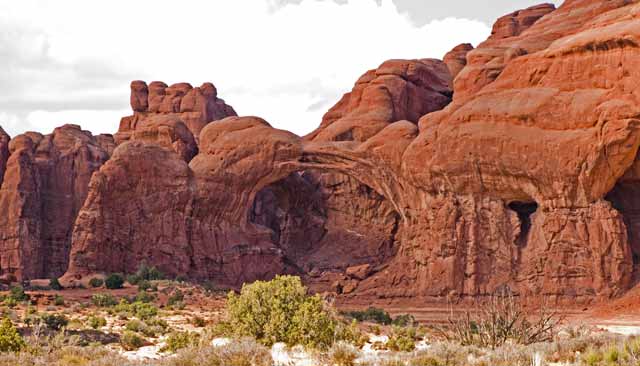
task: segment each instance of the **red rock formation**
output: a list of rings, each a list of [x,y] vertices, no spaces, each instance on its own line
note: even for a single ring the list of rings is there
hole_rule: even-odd
[[[0,187],[2,183],[6,167],[6,163],[8,159],[9,155],[9,147],[10,137],[0,126]]]
[[[467,64],[467,54],[475,48],[471,44],[465,43],[466,44],[461,44],[455,47],[444,56],[443,61],[447,66],[450,72],[453,81],[462,70]]]
[[[199,87],[193,87],[187,83],[180,83],[169,86],[162,82],[155,81],[148,86],[144,81],[132,81],[131,86],[131,93],[130,102],[134,115],[122,118],[118,132],[115,136],[116,142],[119,144],[130,139],[136,129],[147,129],[146,125],[152,121],[156,122],[164,117],[172,121],[182,121],[186,126],[197,139],[201,130],[207,123],[227,117],[236,115],[233,108],[217,97],[217,91],[214,85],[210,83],[205,83]]]
[[[68,279],[99,271],[134,271],[140,260],[150,258],[165,271],[232,285],[281,273],[299,273],[317,290],[335,289],[345,298],[437,300],[482,296],[506,285],[523,294],[540,294],[563,300],[582,302],[619,295],[629,287],[638,250],[634,200],[624,200],[639,188],[637,154],[640,143],[638,85],[640,65],[640,4],[623,1],[568,0],[556,11],[549,5],[530,8],[499,19],[490,38],[466,56],[467,63],[455,79],[451,104],[450,71],[445,63],[433,60],[389,61],[362,76],[352,91],[326,114],[319,129],[302,139],[288,132],[273,129],[262,119],[232,117],[205,126],[199,136],[200,150],[188,165],[174,152],[178,134],[153,132],[119,147],[113,157],[92,180],[89,197],[76,222]],[[169,88],[156,82],[148,87],[148,105],[146,113],[176,113],[192,89],[182,83]],[[143,109],[145,88],[138,85],[132,108]],[[460,66],[462,58],[451,53],[451,70]]]
[[[71,230],[77,213],[84,202],[87,192],[87,186],[92,174],[108,159],[108,152],[101,146],[98,140],[107,145],[108,136],[97,138],[73,125],[66,125],[54,130],[53,134],[45,136],[37,133],[28,133],[15,137],[10,143],[10,152],[0,193],[0,210],[5,213],[0,218],[0,268],[2,277],[22,279],[50,277],[62,275],[66,270],[71,242]]]
[[[450,102],[451,92],[450,88],[451,78],[447,67],[442,61],[430,59],[421,60],[390,60],[385,62],[376,69],[367,72],[359,78],[351,92],[344,95],[340,101],[325,114],[320,127],[305,139],[317,141],[364,141],[377,133],[390,123],[402,120],[417,122],[420,117],[427,113],[441,109]]]

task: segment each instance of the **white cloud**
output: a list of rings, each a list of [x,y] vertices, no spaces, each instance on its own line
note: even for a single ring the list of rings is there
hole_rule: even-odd
[[[40,0],[22,0],[18,2],[1,1],[0,6],[0,26],[28,29],[32,37],[22,39],[20,47],[10,47],[10,39],[0,38],[0,56],[5,49],[14,60],[14,75],[5,74],[21,93],[0,95],[0,107],[21,106],[19,110],[8,112],[22,117],[22,126],[11,125],[14,133],[33,128],[44,132],[52,126],[73,120],[94,132],[116,131],[121,111],[128,109],[128,82],[133,78],[172,82],[187,81],[195,85],[211,80],[218,88],[220,95],[242,115],[259,115],[275,126],[303,134],[316,127],[325,111],[350,89],[359,75],[389,58],[407,58],[442,57],[447,50],[462,42],[479,43],[491,32],[483,22],[462,19],[446,18],[418,27],[396,9],[391,0],[382,1],[350,0],[343,4],[330,1],[303,0],[300,4],[283,6],[274,11],[273,0],[180,1],[150,0],[131,1],[117,0],[105,2],[81,0],[50,1]],[[40,61],[35,82],[23,62],[24,57]],[[29,83],[36,83],[38,87],[30,88]]]

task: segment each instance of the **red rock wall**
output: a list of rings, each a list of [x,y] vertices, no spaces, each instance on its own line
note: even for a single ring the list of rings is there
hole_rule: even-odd
[[[526,9],[499,19],[490,38],[472,51],[454,50],[447,64],[435,60],[389,61],[362,76],[351,91],[326,114],[318,130],[303,138],[272,128],[264,121],[254,117],[230,118],[205,125],[199,136],[199,152],[187,166],[173,142],[189,145],[179,132],[145,132],[149,141],[134,141],[121,145],[91,184],[90,195],[76,222],[68,280],[98,271],[133,271],[141,260],[150,257],[165,270],[231,285],[284,273],[302,274],[316,289],[333,289],[347,298],[435,301],[484,295],[506,285],[524,294],[544,295],[564,301],[581,302],[621,295],[631,284],[635,243],[633,204],[626,204],[624,184],[635,186],[636,158],[640,142],[638,99],[640,45],[640,4],[621,0],[604,1],[568,0],[558,9],[546,5]],[[171,88],[153,83],[145,94],[144,87],[136,84],[132,105],[136,113],[176,113],[178,102],[192,89],[181,83]],[[467,62],[452,83],[451,75],[463,62]],[[123,265],[118,258],[132,252]],[[105,210],[119,215],[102,215]]]
[[[0,191],[0,211],[7,213],[0,217],[0,268],[3,277],[20,279],[45,278],[62,275],[66,271],[71,243],[71,232],[76,215],[82,205],[87,194],[87,187],[92,174],[108,159],[109,137],[105,136],[98,138],[74,125],[66,125],[57,129],[50,135],[45,136],[35,133],[29,133],[15,137],[10,143],[10,153]]]

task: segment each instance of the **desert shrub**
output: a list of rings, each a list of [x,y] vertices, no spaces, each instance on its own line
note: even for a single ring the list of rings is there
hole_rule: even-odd
[[[125,328],[126,330],[134,332],[141,332],[145,326],[145,324],[141,321],[137,319],[132,319],[126,323]]]
[[[225,346],[219,347],[204,346],[200,347],[190,347],[180,350],[172,357],[166,358],[159,366],[198,366],[202,365],[213,366],[273,366],[273,361],[270,350],[259,344],[254,339],[242,339],[240,340],[235,340]]]
[[[186,276],[182,275],[179,275],[175,277],[175,281],[179,283],[184,283],[188,281],[188,278]]]
[[[409,366],[445,366],[445,364],[443,363],[438,359],[432,356],[422,355],[416,355],[409,360],[408,365]]]
[[[156,296],[152,294],[142,291],[141,291],[134,297],[134,302],[137,302],[150,303],[156,300]]]
[[[176,289],[169,297],[167,300],[167,305],[169,306],[173,306],[179,303],[184,301],[184,296],[183,292],[179,289]]]
[[[414,326],[416,322],[415,318],[412,315],[408,314],[403,314],[394,318],[391,324],[395,326],[403,327]]]
[[[461,317],[455,318],[451,315],[449,319],[449,329],[443,332],[444,336],[449,340],[455,341],[463,345],[473,345],[494,349],[503,345],[508,342],[527,345],[535,343],[551,341],[555,334],[555,330],[560,321],[556,312],[549,312],[545,305],[539,308],[534,320],[530,321],[531,312],[524,309],[521,302],[517,301],[512,293],[507,290],[493,295],[476,315],[468,311]]]
[[[133,310],[133,314],[137,317],[142,320],[146,320],[151,318],[157,315],[158,311],[157,307],[152,304],[148,303],[139,302],[135,302],[131,304]]]
[[[360,322],[371,322],[386,325],[392,324],[392,319],[388,312],[378,308],[370,307],[364,311],[351,311],[343,313],[346,316],[357,320]]]
[[[97,278],[91,278],[89,282],[89,285],[93,288],[98,288],[103,286],[104,282],[101,278]]]
[[[105,318],[100,316],[93,315],[88,318],[88,325],[93,329],[97,329],[103,327],[107,325],[107,322]]]
[[[7,298],[15,300],[15,302],[20,302],[29,301],[30,298],[28,294],[26,294],[23,287],[21,286],[13,286],[15,287],[11,287],[9,297]]]
[[[187,347],[196,345],[199,340],[199,334],[192,332],[174,332],[169,335],[166,341],[166,345],[160,350],[163,352],[167,352],[174,353],[179,350]]]
[[[412,327],[400,327],[394,326],[386,346],[390,351],[410,352],[415,349],[415,343],[417,336],[416,329]]]
[[[52,290],[56,290],[58,291],[63,289],[63,288],[58,279],[59,278],[51,278],[49,282],[49,286]]]
[[[201,328],[206,326],[206,321],[204,318],[197,316],[196,316],[191,319],[191,324],[192,324],[196,327]]]
[[[146,280],[140,280],[137,285],[139,291],[150,291],[154,292],[158,290],[157,285],[151,283],[150,281]]]
[[[50,329],[58,331],[67,326],[69,320],[64,314],[46,313],[41,315],[41,319],[44,324]]]
[[[113,273],[108,276],[107,277],[104,282],[107,289],[118,289],[122,288],[124,283],[124,279],[122,275],[117,273]]]
[[[26,345],[24,339],[20,335],[10,319],[5,317],[0,322],[0,352],[18,352],[22,350]]]
[[[109,307],[114,306],[118,303],[117,302],[116,298],[110,294],[106,293],[98,293],[92,295],[92,302],[95,306],[100,307]]]
[[[342,342],[338,342],[332,346],[327,355],[328,360],[327,364],[330,364],[338,366],[355,366],[356,361],[360,354],[357,348],[349,344]]]
[[[148,266],[143,260],[139,265],[138,269],[135,274],[127,275],[127,282],[133,285],[139,285],[140,282],[145,281],[149,281],[160,280],[164,279],[164,274],[154,266]]]
[[[365,343],[369,341],[369,337],[362,333],[358,327],[357,320],[353,319],[351,323],[345,324],[341,322],[336,325],[335,340],[338,340],[360,347],[364,346]]]
[[[120,343],[123,348],[128,351],[135,350],[143,346],[145,342],[144,338],[133,332],[129,331],[124,331],[120,338]]]
[[[256,338],[259,342],[269,346],[277,342],[283,342],[289,345],[295,345],[299,344],[311,347],[327,347],[333,343],[334,337],[335,322],[327,311],[323,307],[322,299],[318,296],[309,296],[299,277],[289,276],[278,276],[270,281],[257,281],[251,284],[244,284],[239,296],[232,292],[228,295],[228,307],[230,327],[233,331],[235,336],[248,336]]]
[[[57,295],[54,298],[54,305],[59,306],[64,306],[65,304],[65,300],[63,296]]]
[[[14,298],[10,297],[6,297],[3,302],[4,305],[9,308],[14,308],[19,303]]]

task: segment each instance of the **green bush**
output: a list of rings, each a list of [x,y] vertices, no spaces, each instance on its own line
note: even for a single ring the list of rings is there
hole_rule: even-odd
[[[347,325],[348,324],[339,323],[336,328],[336,340],[340,340],[358,347],[361,347],[365,345],[365,343],[369,341],[369,337],[362,333],[358,327],[357,322],[354,318],[351,323]]]
[[[88,324],[91,328],[96,329],[103,327],[107,325],[107,321],[104,317],[92,315],[88,319]]]
[[[173,306],[179,303],[184,301],[184,296],[183,292],[179,289],[176,289],[169,297],[167,301],[167,305],[169,306]]]
[[[65,304],[65,300],[63,296],[57,295],[54,298],[54,305],[59,306],[64,306]]]
[[[139,302],[135,302],[131,305],[133,312],[133,314],[137,317],[142,320],[146,320],[151,318],[157,315],[158,311],[157,307],[152,304]]]
[[[142,332],[142,331],[145,326],[145,324],[141,321],[136,319],[132,319],[126,323],[125,328],[126,330],[134,332]]]
[[[268,346],[278,342],[283,342],[289,345],[295,345],[299,344],[314,348],[329,347],[333,342],[336,323],[328,312],[324,310],[322,301],[319,296],[309,296],[299,277],[289,276],[278,276],[270,281],[257,281],[251,284],[244,284],[239,296],[232,292],[228,295],[229,329],[233,331],[235,336],[249,336]]]
[[[117,302],[116,298],[112,295],[107,293],[98,293],[92,295],[92,302],[95,306],[100,307],[109,307],[114,306],[118,303]]]
[[[14,300],[17,302],[22,302],[27,301],[31,298],[24,291],[23,287],[21,286],[15,286],[11,288],[9,298]]]
[[[157,286],[151,283],[150,281],[146,280],[140,280],[137,285],[139,291],[150,291],[154,292],[158,290]]]
[[[102,279],[98,278],[91,278],[89,282],[89,285],[93,288],[98,288],[103,286],[104,282]]]
[[[68,322],[68,318],[62,314],[50,314],[49,313],[41,315],[41,318],[44,324],[50,329],[58,331],[67,326]]]
[[[354,311],[343,313],[347,316],[357,320],[361,322],[372,322],[385,325],[389,325],[393,322],[391,316],[387,312],[382,309],[377,308],[373,307],[369,307],[366,311]]]
[[[161,349],[161,352],[167,352],[174,353],[179,350],[187,347],[192,346],[197,344],[199,339],[199,334],[192,332],[174,332],[169,335],[166,341],[166,345]]]
[[[347,343],[339,342],[334,345],[329,351],[328,356],[328,363],[337,366],[356,366],[356,360],[359,356],[359,352],[357,348]]]
[[[63,288],[58,279],[59,278],[51,278],[49,282],[49,286],[52,290],[56,290],[58,291],[63,289]]]
[[[415,348],[416,333],[416,329],[412,327],[403,328],[394,326],[392,333],[386,345],[388,349],[392,351],[409,352],[413,351]]]
[[[118,289],[122,288],[124,283],[124,279],[122,275],[121,274],[113,273],[115,274],[110,274],[105,280],[105,285],[107,289]]]
[[[392,322],[392,325],[396,326],[403,327],[413,326],[416,322],[415,318],[412,315],[408,314],[403,314],[394,318]]]
[[[26,345],[24,339],[20,335],[15,327],[9,318],[3,318],[0,324],[0,352],[18,352],[22,350]]]
[[[123,348],[128,351],[135,350],[143,346],[145,342],[144,338],[133,332],[129,331],[125,331],[122,335],[120,339],[120,343]]]
[[[127,277],[127,281],[133,285],[137,285],[141,281],[149,281],[160,280],[164,279],[164,274],[158,269],[154,266],[148,266],[143,260],[140,264],[136,273]]]
[[[156,300],[156,296],[154,295],[143,291],[139,291],[134,300],[134,302],[137,302],[150,303]]]

